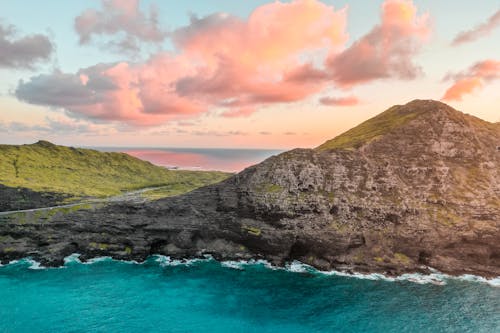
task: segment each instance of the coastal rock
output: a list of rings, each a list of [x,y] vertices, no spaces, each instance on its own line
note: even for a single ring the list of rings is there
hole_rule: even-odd
[[[141,204],[119,203],[61,214],[42,219],[31,216],[0,216],[0,259],[4,262],[29,255],[47,265],[60,265],[64,257],[72,253],[81,253],[84,258],[107,255],[120,259],[144,260],[150,254],[162,254],[177,258],[196,257],[208,253],[219,259],[266,259],[278,265],[297,260],[325,270],[334,269],[385,273],[391,275],[409,272],[428,272],[428,266],[450,274],[475,274],[487,277],[500,276],[500,150],[500,126],[459,112],[440,102],[417,100],[402,106],[396,106],[314,149],[296,149],[270,158],[220,183],[201,188],[184,195]]]

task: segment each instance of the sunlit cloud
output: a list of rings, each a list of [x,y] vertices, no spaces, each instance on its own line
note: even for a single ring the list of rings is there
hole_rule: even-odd
[[[346,97],[324,97],[319,100],[319,101],[322,105],[331,106],[353,106],[359,104],[360,102],[358,98],[354,96],[348,96]]]
[[[493,32],[496,28],[500,27],[500,9],[495,13],[489,17],[487,21],[478,25],[470,30],[459,33],[453,40],[452,44],[456,46],[462,44],[472,42],[478,39],[486,36]]]
[[[442,99],[446,101],[462,100],[464,96],[482,88],[482,87],[491,82],[500,78],[500,61],[492,60],[485,60],[475,64],[465,71],[447,75],[444,79],[444,81],[453,81],[452,85],[446,91]]]
[[[65,109],[72,116],[97,122],[116,122],[136,126],[156,126],[171,121],[184,121],[210,112],[226,118],[247,117],[268,105],[301,101],[321,92],[326,88],[346,88],[380,79],[413,79],[422,71],[412,60],[430,33],[428,14],[417,16],[417,9],[411,0],[386,0],[382,6],[381,23],[346,49],[347,8],[338,9],[317,0],[296,0],[288,3],[274,2],[257,7],[246,20],[227,14],[219,13],[200,18],[192,16],[189,24],[172,32],[170,36],[176,48],[176,52],[162,52],[154,54],[145,62],[123,62],[100,64],[81,69],[75,73],[56,72],[35,76],[27,81],[21,81],[15,92],[17,98],[28,103]],[[103,1],[103,11],[134,17],[144,18],[135,0],[122,9],[119,2]],[[353,105],[358,102],[353,96],[339,99],[323,99],[323,104]],[[117,31],[106,26],[81,34],[84,42],[100,31],[107,34]],[[145,34],[139,27],[129,28],[118,25],[121,29],[138,38]],[[324,55],[321,61],[312,61],[311,55]],[[115,16],[111,15],[110,20],[115,23]],[[102,27],[97,23],[91,27]]]
[[[334,54],[328,61],[334,79],[337,84],[348,87],[356,84],[369,82],[377,79],[392,78],[408,80],[416,78],[422,72],[420,67],[412,61],[430,34],[429,14],[418,16],[416,7],[411,0],[386,0],[382,6],[382,16],[381,23],[373,28],[370,32],[357,41],[350,47],[338,55]]]
[[[46,136],[56,133],[59,135],[109,135],[116,134],[116,130],[107,126],[103,125],[94,124],[86,121],[69,118],[63,115],[56,115],[54,116],[46,117],[44,121],[45,122],[33,124],[28,122],[12,121],[13,122],[0,123],[0,128],[3,132],[10,133],[33,133]]]
[[[115,37],[109,44],[119,51],[136,51],[140,48],[140,44],[144,42],[157,43],[164,41],[168,34],[160,28],[158,21],[158,11],[154,6],[150,6],[149,15],[140,10],[140,0],[101,0],[102,10],[88,9],[75,18],[74,25],[75,30],[79,36],[79,40],[80,44],[87,44],[97,37]],[[125,36],[122,37],[116,37],[121,34]]]

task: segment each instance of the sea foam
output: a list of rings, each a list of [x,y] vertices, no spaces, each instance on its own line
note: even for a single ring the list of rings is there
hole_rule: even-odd
[[[275,270],[283,270],[294,273],[304,274],[304,273],[346,277],[367,280],[379,280],[392,282],[405,281],[420,284],[424,284],[445,285],[447,280],[459,280],[477,283],[481,283],[489,285],[493,287],[500,287],[500,276],[498,277],[489,279],[479,276],[468,274],[457,276],[448,275],[431,268],[428,269],[433,273],[428,274],[414,273],[407,273],[395,277],[389,276],[379,273],[367,273],[336,271],[338,270],[325,271],[319,270],[307,264],[297,261],[288,262],[284,267],[276,266],[265,260],[249,259],[251,260],[223,261],[218,262],[221,266],[229,269],[244,270],[246,266],[263,266],[268,269]],[[153,255],[149,257],[161,267],[176,266],[182,265],[186,266],[190,266],[201,262],[216,261],[211,255],[204,255],[203,258],[185,259],[172,259],[171,257],[162,255]],[[144,264],[133,260],[116,260],[108,256],[93,258],[85,262],[80,261],[80,254],[76,253],[64,258],[64,266],[57,268],[64,268],[69,264],[79,264],[90,265],[101,262],[112,261],[121,262],[131,264]],[[7,267],[11,265],[22,264],[28,265],[28,269],[36,270],[49,269],[31,258],[26,258],[19,260],[12,260],[6,265],[0,265],[0,267]]]

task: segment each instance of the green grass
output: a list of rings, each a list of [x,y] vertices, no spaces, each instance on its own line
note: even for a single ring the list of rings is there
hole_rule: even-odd
[[[260,183],[262,184],[258,184],[255,188],[257,192],[262,193],[279,193],[284,191],[284,188],[281,186],[276,184],[266,183]]]
[[[260,236],[262,232],[260,228],[249,226],[243,225],[241,228],[249,234],[255,236]]]
[[[414,110],[411,108],[406,108],[403,106],[394,106],[384,112],[368,120],[340,135],[324,143],[316,148],[317,150],[348,149],[355,149],[370,141],[391,131],[394,129],[407,123],[426,111],[425,109]]]
[[[219,182],[227,178],[228,174],[220,172],[202,172],[198,171],[176,170],[174,171],[179,178],[176,182],[173,182],[160,188],[147,191],[140,194],[143,197],[149,200],[155,200],[167,197],[179,195],[198,188],[211,184]]]
[[[395,252],[397,253],[394,254],[394,259],[397,261],[406,265],[410,263],[410,258],[404,254]]]
[[[180,194],[201,186],[221,181],[230,175],[222,172],[187,171],[169,170],[138,159],[123,153],[106,152],[61,146],[57,146],[45,141],[40,141],[34,144],[17,146],[11,145],[0,145],[0,184],[11,187],[22,187],[41,192],[53,192],[66,194],[74,198],[91,197],[104,197],[116,195],[124,192],[142,188],[168,185],[175,189],[174,194]]]

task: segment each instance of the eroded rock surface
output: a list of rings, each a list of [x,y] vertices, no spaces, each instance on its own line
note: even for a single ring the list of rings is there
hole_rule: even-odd
[[[81,253],[84,258],[107,255],[122,259],[144,260],[149,254],[163,254],[178,258],[195,257],[208,252],[219,259],[238,259],[261,258],[280,264],[293,260],[299,260],[321,269],[334,269],[395,274],[406,272],[425,272],[429,266],[450,274],[472,273],[488,277],[500,275],[500,126],[461,113],[440,102],[430,101],[414,101],[403,106],[397,106],[315,149],[297,149],[270,158],[258,165],[251,167],[221,183],[199,189],[185,195],[143,204],[114,204],[95,209],[53,214],[49,219],[32,216],[2,216],[0,222],[0,258],[4,262],[29,255],[49,265],[60,265],[64,257],[72,253]]]

